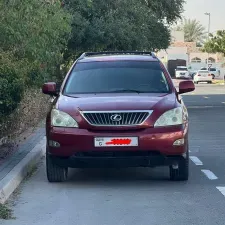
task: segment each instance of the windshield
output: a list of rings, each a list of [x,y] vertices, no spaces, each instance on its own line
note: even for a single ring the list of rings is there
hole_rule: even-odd
[[[187,71],[188,69],[184,67],[180,68],[182,67],[179,67],[175,69],[178,71]]]
[[[168,83],[164,74],[158,62],[144,62],[124,61],[110,62],[98,62],[78,63],[74,68],[68,80],[64,89],[64,94],[68,95],[72,94],[93,93],[134,92],[139,93],[167,93],[170,91]]]

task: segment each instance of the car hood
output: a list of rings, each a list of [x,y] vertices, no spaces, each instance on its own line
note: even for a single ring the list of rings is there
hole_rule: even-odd
[[[123,110],[152,110],[156,109],[162,111],[169,109],[174,108],[176,102],[176,98],[174,93],[168,94],[122,94],[118,94],[91,94],[68,96],[60,95],[56,102],[56,108],[62,111],[72,114],[78,111],[102,111]]]

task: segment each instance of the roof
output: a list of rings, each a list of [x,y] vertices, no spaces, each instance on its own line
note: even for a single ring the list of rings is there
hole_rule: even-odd
[[[158,58],[153,54],[155,53],[147,52],[99,52],[95,53],[83,53],[78,60],[81,62],[108,61],[158,61]]]

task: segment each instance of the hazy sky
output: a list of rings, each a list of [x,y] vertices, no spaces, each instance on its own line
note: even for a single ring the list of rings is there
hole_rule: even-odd
[[[185,10],[184,15],[187,18],[196,19],[200,21],[207,29],[208,25],[208,16],[204,15],[205,12],[210,12],[211,14],[211,32],[213,32],[219,29],[224,29],[225,31],[225,0],[186,0],[186,5],[184,6]]]

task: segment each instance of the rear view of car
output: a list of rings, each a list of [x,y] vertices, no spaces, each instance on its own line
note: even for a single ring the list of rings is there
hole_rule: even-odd
[[[194,77],[194,83],[198,84],[199,82],[203,82],[212,83],[213,78],[209,71],[207,70],[199,70]]]
[[[220,78],[220,70],[219,69],[214,67],[210,67],[208,70],[211,75],[212,75],[212,79]],[[206,70],[208,69],[204,67],[199,70]]]
[[[188,67],[182,66],[177,66],[176,70],[175,71],[175,75],[177,79],[181,79],[182,78],[186,79],[190,78],[190,74],[187,68]]]

